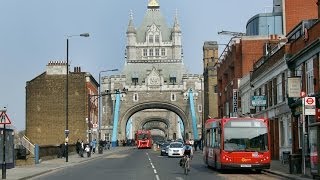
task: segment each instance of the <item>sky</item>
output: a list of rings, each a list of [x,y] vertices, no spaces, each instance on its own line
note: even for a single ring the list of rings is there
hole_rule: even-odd
[[[0,108],[5,107],[14,129],[24,130],[26,122],[25,91],[26,83],[44,72],[49,61],[66,61],[66,40],[68,35],[77,35],[88,32],[91,36],[87,38],[76,36],[69,38],[69,61],[71,71],[76,66],[80,66],[82,71],[89,72],[98,80],[99,71],[118,68],[120,71],[111,74],[120,74],[125,62],[126,33],[131,11],[134,19],[134,24],[136,28],[140,26],[147,9],[148,0],[56,0],[52,1],[46,0],[2,0],[0,4],[0,65],[1,69]],[[216,41],[220,44],[227,44],[232,36],[217,34],[221,31],[245,32],[247,21],[256,14],[272,11],[272,0],[201,0],[197,1],[185,0],[158,0],[161,12],[170,28],[173,24],[175,15],[177,11],[182,34],[182,39],[184,58],[184,63],[190,74],[203,74],[203,68],[202,61],[203,57],[202,48],[205,41]],[[220,52],[225,48],[220,46]]]

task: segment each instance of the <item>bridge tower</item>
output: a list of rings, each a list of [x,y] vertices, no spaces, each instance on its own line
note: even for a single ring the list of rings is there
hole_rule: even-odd
[[[143,20],[141,24],[138,28],[135,27],[133,14],[131,11],[126,34],[127,42],[125,52],[125,61],[124,66],[120,75],[104,76],[101,80],[101,92],[113,92],[125,89],[126,93],[117,94],[112,93],[108,96],[102,96],[102,125],[101,127],[102,137],[110,138],[113,143],[117,140],[121,140],[126,138],[126,128],[130,118],[132,121],[132,131],[147,127],[145,125],[151,122],[160,122],[158,126],[154,123],[152,127],[159,130],[168,127],[164,133],[167,139],[174,139],[178,138],[181,131],[179,121],[183,122],[184,131],[183,138],[196,139],[200,138],[202,125],[203,83],[203,79],[202,75],[189,73],[186,68],[183,61],[182,44],[181,38],[182,34],[178,18],[178,13],[175,13],[174,21],[172,26],[167,25],[166,21],[160,10],[160,6],[157,0],[150,0]]]

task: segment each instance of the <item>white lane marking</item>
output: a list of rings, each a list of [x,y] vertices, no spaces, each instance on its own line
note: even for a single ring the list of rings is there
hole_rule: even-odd
[[[157,180],[160,180],[159,175],[158,176],[157,171],[153,164],[151,159],[148,153],[146,153],[147,156],[152,167]]]
[[[185,180],[181,177],[176,177],[177,180]]]

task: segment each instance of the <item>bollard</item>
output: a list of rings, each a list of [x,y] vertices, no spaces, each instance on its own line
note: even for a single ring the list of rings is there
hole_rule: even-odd
[[[35,150],[34,148],[35,153],[34,151],[35,155],[35,164],[39,164],[39,145],[37,144],[35,144]]]

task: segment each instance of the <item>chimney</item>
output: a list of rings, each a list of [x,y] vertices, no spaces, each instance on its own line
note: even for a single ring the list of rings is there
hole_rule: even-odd
[[[81,72],[81,68],[79,67],[74,67],[74,72],[79,73]]]

